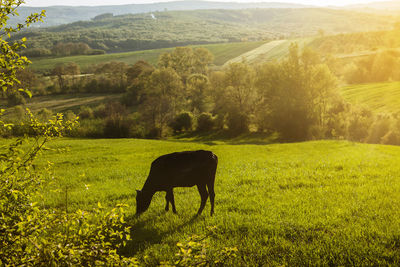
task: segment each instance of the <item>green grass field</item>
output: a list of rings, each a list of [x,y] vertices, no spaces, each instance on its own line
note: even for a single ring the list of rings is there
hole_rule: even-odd
[[[270,42],[256,48],[252,50],[242,54],[237,57],[232,59],[225,63],[225,65],[236,62],[240,62],[244,60],[249,63],[253,64],[254,63],[261,63],[276,60],[280,60],[284,58],[288,55],[290,45],[293,43],[297,43],[300,49],[302,49],[314,40],[316,38],[311,37],[307,38],[301,38],[290,40],[279,40]]]
[[[400,111],[400,82],[386,82],[384,83],[377,83],[356,85],[348,86],[341,88],[341,93],[345,99],[352,103],[367,107],[373,111],[394,113]]]
[[[24,106],[24,108],[28,108],[34,113],[39,111],[45,108],[50,110],[54,113],[64,113],[70,110],[77,114],[79,113],[81,106],[86,106],[93,107],[109,102],[121,100],[122,94],[77,94],[69,95],[60,95],[38,96],[32,98],[27,100],[27,102]],[[5,110],[4,115],[8,118],[14,119],[15,115],[15,109],[13,108]]]
[[[54,150],[46,152],[45,158],[54,162],[54,175],[60,178],[61,188],[68,188],[68,200],[71,207],[89,209],[99,201],[105,206],[110,207],[118,203],[125,203],[130,205],[127,221],[132,227],[132,240],[124,250],[124,254],[139,257],[150,254],[152,261],[147,265],[155,265],[161,260],[172,259],[177,251],[176,243],[196,234],[205,234],[207,226],[216,226],[218,234],[209,238],[209,249],[217,251],[224,247],[237,247],[239,256],[230,265],[245,266],[364,265],[400,265],[400,259],[400,151],[399,147],[360,144],[343,141],[323,141],[287,144],[254,145],[246,144],[228,144],[223,142],[201,143],[178,141],[161,141],[126,139],[97,140],[59,139],[49,145],[64,152]],[[199,218],[194,217],[201,201],[196,188],[178,188],[174,190],[178,214],[164,213],[165,193],[156,194],[148,211],[138,218],[133,215],[135,211],[135,190],[142,187],[148,174],[151,162],[160,155],[171,152],[196,149],[209,149],[219,156],[219,162],[216,180],[216,214],[211,218],[209,201],[203,214]],[[64,206],[65,194],[47,193],[47,205]]]
[[[122,53],[107,54],[103,55],[81,56],[77,56],[53,58],[39,58],[37,59],[33,58],[31,68],[36,71],[44,71],[52,69],[56,64],[73,62],[79,65],[82,70],[83,70],[91,65],[113,61],[121,61],[129,64],[133,64],[140,60],[144,60],[152,64],[156,65],[159,57],[162,53],[173,51],[173,48],[166,48],[162,49],[148,50]],[[214,64],[218,66],[222,65],[230,59],[236,57],[265,43],[265,41],[260,41],[258,42],[224,43],[220,44],[198,45],[190,47],[203,47],[208,49],[215,57]]]

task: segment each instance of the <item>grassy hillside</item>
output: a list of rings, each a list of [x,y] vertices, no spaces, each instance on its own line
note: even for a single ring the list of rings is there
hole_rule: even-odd
[[[314,49],[322,53],[339,54],[349,54],[357,52],[362,52],[369,51],[373,52],[379,49],[384,49],[400,47],[400,35],[398,30],[392,30],[390,31],[378,31],[343,34],[321,37],[316,39],[309,45]]]
[[[60,63],[74,62],[80,66],[82,70],[83,70],[91,65],[112,61],[121,61],[129,64],[133,64],[140,60],[144,60],[156,66],[159,56],[163,53],[172,51],[172,48],[167,48],[163,49],[157,49],[131,52],[107,54],[103,55],[81,56],[77,56],[53,58],[32,58],[33,64],[29,67],[36,71],[44,71],[52,69],[56,65]],[[259,41],[257,42],[249,42],[227,43],[191,46],[194,47],[203,47],[211,51],[215,58],[214,63],[218,66],[222,65],[230,59],[236,57],[265,43],[265,41]]]
[[[314,38],[311,37],[307,38],[300,38],[288,40],[279,40],[270,42],[262,45],[250,51],[244,53],[237,57],[232,59],[225,63],[225,65],[236,62],[240,62],[244,60],[250,64],[266,62],[274,60],[280,60],[287,56],[289,48],[292,43],[297,43],[301,49],[308,45],[308,44],[314,40]]]
[[[53,148],[69,150],[61,154],[55,150],[46,152],[46,158],[54,162],[55,175],[61,179],[62,188],[68,187],[70,210],[72,206],[87,209],[100,202],[105,206],[111,206],[117,203],[128,203],[130,215],[126,220],[132,227],[132,240],[124,250],[127,255],[150,255],[157,260],[147,263],[155,266],[159,260],[173,258],[177,250],[176,243],[194,234],[202,235],[208,226],[217,226],[216,233],[207,239],[209,249],[219,250],[224,247],[238,247],[239,255],[231,266],[291,265],[400,265],[400,256],[398,252],[400,221],[400,181],[397,176],[400,171],[400,147],[358,144],[347,142],[326,141],[290,144],[256,145],[230,145],[216,142],[206,144],[174,141],[126,140],[75,140],[63,139],[52,143]],[[200,203],[200,198],[196,188],[175,188],[175,198],[178,214],[164,213],[165,193],[156,194],[148,211],[139,218],[134,217],[135,207],[135,190],[142,187],[148,174],[151,162],[160,155],[171,152],[195,149],[210,149],[219,156],[219,163],[216,180],[216,215],[209,217],[209,202],[202,216],[194,217]],[[65,193],[48,193],[47,204],[55,206],[64,206]]]
[[[112,52],[132,51],[179,46],[183,45],[241,41],[245,40],[253,41],[272,39],[284,37],[299,37],[315,35],[321,29],[329,34],[347,32],[352,32],[391,29],[395,20],[391,17],[388,17],[342,10],[302,8],[303,9],[262,9],[174,11],[124,15],[89,21],[82,21],[55,27],[35,29],[16,35],[15,39],[27,35],[29,42],[28,47],[32,48],[37,47],[49,49],[58,42],[80,42],[87,43],[92,49],[101,49]]]
[[[343,97],[352,103],[361,105],[366,107],[374,111],[381,112],[390,112],[388,113],[400,112],[400,82],[388,82],[384,83],[365,84],[348,86],[341,88],[341,93]]]
[[[92,19],[99,15],[106,13],[111,13],[115,15],[130,14],[153,12],[168,10],[187,10],[210,9],[237,9],[260,8],[298,8],[311,7],[306,5],[286,3],[248,3],[226,2],[199,1],[193,0],[186,0],[184,1],[177,1],[143,4],[116,5],[102,6],[78,6],[80,7],[69,6],[30,7],[24,6],[19,8],[20,17],[15,17],[11,18],[11,23],[24,23],[24,18],[32,13],[39,12],[44,8],[46,11],[46,19],[43,25],[46,26],[51,26]]]

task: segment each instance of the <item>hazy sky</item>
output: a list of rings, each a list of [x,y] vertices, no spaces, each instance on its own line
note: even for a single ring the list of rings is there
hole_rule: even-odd
[[[101,5],[107,5],[130,4],[150,3],[159,2],[167,2],[172,0],[46,0],[26,0],[26,5],[31,6],[41,6],[64,5],[80,6],[84,5],[88,6]],[[383,1],[388,1],[386,0],[323,0],[325,1],[317,0],[269,0],[271,1],[261,0],[216,0],[214,1],[227,2],[285,2],[306,4],[317,5],[321,6],[324,5],[345,5],[359,3],[363,3]]]

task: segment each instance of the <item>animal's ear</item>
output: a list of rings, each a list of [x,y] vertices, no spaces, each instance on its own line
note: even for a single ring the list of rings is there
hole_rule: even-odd
[[[141,192],[141,190],[136,190],[137,194],[140,194]]]

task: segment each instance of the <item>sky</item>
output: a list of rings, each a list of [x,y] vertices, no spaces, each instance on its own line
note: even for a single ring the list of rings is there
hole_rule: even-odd
[[[27,6],[46,6],[59,5],[82,6],[87,6],[108,5],[131,4],[138,4],[160,2],[167,2],[173,0],[25,0]],[[389,1],[387,0],[323,0],[325,1],[317,0],[269,0],[271,1],[261,0],[214,0],[220,2],[285,2],[305,4],[322,6],[327,5],[334,5],[339,6],[360,3],[376,2]]]

